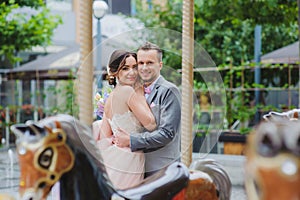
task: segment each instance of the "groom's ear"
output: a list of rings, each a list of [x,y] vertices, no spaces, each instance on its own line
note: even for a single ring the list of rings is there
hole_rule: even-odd
[[[160,63],[159,61],[160,69],[162,69],[163,65],[163,64],[162,60]]]

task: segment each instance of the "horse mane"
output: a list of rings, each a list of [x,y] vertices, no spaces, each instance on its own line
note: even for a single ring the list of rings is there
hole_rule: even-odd
[[[111,196],[115,191],[107,175],[105,167],[102,161],[101,153],[97,147],[95,142],[92,137],[92,131],[90,127],[82,123],[70,115],[61,114],[55,116],[49,117],[38,122],[38,126],[47,126],[52,128],[56,128],[56,120],[60,123],[62,128],[67,135],[67,143],[74,154],[75,160],[74,166],[71,171],[68,172],[63,175],[60,180],[61,194],[61,199],[76,199],[80,194],[80,199],[110,199]],[[76,196],[69,196],[74,195]]]

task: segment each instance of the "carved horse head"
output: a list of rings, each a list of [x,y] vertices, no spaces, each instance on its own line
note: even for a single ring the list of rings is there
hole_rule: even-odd
[[[102,158],[89,135],[91,131],[89,127],[79,123],[79,121],[68,115],[59,115],[47,118],[36,123],[31,123],[15,125],[11,126],[11,130],[17,135],[17,151],[19,159],[21,175],[20,180],[19,192],[22,199],[45,199],[54,184],[59,180],[63,180],[60,185],[61,195],[64,199],[76,199],[78,195],[82,195],[81,199],[94,199],[90,196],[94,195],[98,197],[109,196],[113,193],[113,189],[109,180],[106,174],[105,168],[101,162]],[[87,192],[88,189],[96,192]],[[86,184],[87,182],[92,185]]]
[[[66,134],[61,127],[60,123],[56,121],[56,127],[53,128],[45,126],[42,128],[34,124],[21,125],[12,127],[12,129],[15,133],[23,135],[17,139],[17,149],[20,165],[21,174],[19,186],[20,186],[19,191],[22,199],[32,199],[35,193],[35,199],[45,199],[52,187],[61,177],[66,172],[72,168],[74,164],[74,156],[71,150],[66,143]]]
[[[246,190],[250,200],[295,199],[300,199],[300,192],[299,188],[300,182],[300,121],[298,121],[298,109],[284,113],[277,113],[273,112],[264,116],[265,121],[260,123],[252,133],[248,137],[246,155]]]

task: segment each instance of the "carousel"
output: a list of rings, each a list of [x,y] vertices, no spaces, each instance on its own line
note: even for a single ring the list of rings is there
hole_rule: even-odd
[[[156,200],[160,199],[223,200],[230,200],[231,194],[231,183],[228,174],[217,161],[203,157],[192,160],[193,120],[193,70],[195,49],[193,32],[194,2],[190,0],[183,1],[182,63],[181,85],[182,97],[181,134],[181,162],[175,162],[164,168],[154,175],[147,178],[137,186],[121,190],[114,187],[109,179],[99,150],[92,136],[93,106],[90,101],[93,97],[93,80],[92,57],[88,56],[92,50],[90,41],[92,36],[91,30],[85,28],[83,34],[84,38],[81,42],[81,63],[78,73],[78,82],[83,83],[78,85],[79,119],[69,115],[64,114],[48,117],[39,121],[13,125],[11,129],[17,137],[17,151],[20,169],[19,195],[16,199],[29,200],[42,200],[47,199],[54,188],[58,188],[58,199],[65,200],[134,199]],[[300,199],[300,193],[298,188],[300,181],[299,163],[300,147],[300,126],[298,122],[299,109],[286,113],[270,113],[252,134],[248,142],[246,170],[246,190],[250,199],[262,199],[266,200],[281,199]],[[92,1],[82,3],[80,10],[83,16],[92,16]],[[82,17],[81,23],[82,27],[91,27],[91,19]],[[223,121],[215,121],[214,125],[219,123],[219,130],[223,128]],[[5,196],[0,194],[0,199],[15,199],[15,197]],[[221,80],[219,76],[214,76],[215,79]],[[287,133],[291,137],[286,137]]]

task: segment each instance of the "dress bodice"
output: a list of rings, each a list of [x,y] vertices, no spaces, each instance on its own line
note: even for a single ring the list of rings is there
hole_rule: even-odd
[[[114,114],[111,120],[109,120],[109,122],[111,126],[113,134],[117,134],[118,133],[117,128],[121,128],[125,130],[125,131],[129,133],[133,132],[136,133],[142,132],[143,128],[141,124],[135,116],[131,111],[129,111],[122,114]]]

